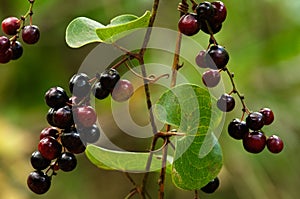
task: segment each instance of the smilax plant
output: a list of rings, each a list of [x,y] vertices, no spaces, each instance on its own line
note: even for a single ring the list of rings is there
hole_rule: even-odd
[[[120,15],[112,19],[107,26],[86,17],[79,17],[70,22],[66,30],[66,43],[73,48],[78,48],[85,45],[96,42],[111,46],[122,54],[102,71],[95,71],[92,75],[80,72],[70,77],[68,90],[58,86],[48,89],[45,94],[45,101],[49,109],[46,119],[50,125],[41,131],[37,150],[33,152],[30,160],[34,171],[29,174],[27,181],[29,189],[37,194],[43,194],[49,190],[53,178],[60,170],[67,172],[74,170],[77,164],[76,154],[85,153],[91,162],[101,169],[108,170],[117,170],[124,173],[133,185],[133,188],[125,198],[131,198],[135,195],[145,198],[151,198],[147,191],[147,183],[150,172],[159,172],[159,185],[158,198],[165,198],[165,182],[166,176],[170,176],[174,185],[180,189],[193,191],[195,199],[199,198],[199,190],[209,194],[216,191],[220,183],[218,176],[223,164],[223,159],[221,147],[214,132],[221,124],[223,114],[232,111],[236,106],[236,99],[240,102],[242,108],[241,117],[233,119],[226,130],[233,139],[241,140],[246,151],[252,153],[259,153],[266,147],[271,153],[280,153],[283,148],[283,142],[278,135],[268,135],[263,131],[263,127],[272,123],[274,119],[274,114],[270,108],[263,108],[253,111],[247,107],[244,97],[237,88],[233,74],[229,69],[229,53],[225,47],[217,42],[215,35],[220,32],[227,15],[227,9],[224,3],[220,1],[209,2],[205,1],[199,2],[183,0],[179,3],[178,10],[180,14],[178,21],[178,30],[173,51],[173,61],[166,74],[158,75],[148,75],[149,70],[145,57],[150,48],[151,39],[155,33],[154,23],[159,5],[159,0],[154,0],[152,10],[139,17],[131,14]],[[100,100],[109,99],[120,104],[128,102],[136,92],[135,82],[142,79],[146,105],[148,110],[145,114],[151,125],[151,145],[142,152],[125,151],[108,149],[97,144],[103,135],[101,129],[97,123],[97,111],[91,102],[95,99]],[[184,66],[180,62],[183,58],[181,48],[185,38],[198,34],[208,34],[208,47],[195,52],[194,64],[198,71],[204,70],[201,84],[197,85],[189,83],[178,83],[179,71]],[[136,38],[141,44],[139,49],[131,50],[117,42],[139,30],[144,30],[142,39]],[[151,85],[165,79],[169,79],[169,85],[154,104]],[[215,98],[210,93],[215,87],[220,86],[222,72],[226,76],[233,87]],[[13,18],[4,23],[4,31],[13,34],[18,34],[21,26],[11,28],[8,24],[19,21]],[[130,177],[130,173],[143,173],[144,177],[141,183],[137,183]],[[133,79],[121,74],[124,69],[133,75]],[[28,41],[26,34],[27,28],[23,26],[24,42]],[[31,37],[28,42],[33,44],[36,38]],[[157,122],[164,123],[163,128],[159,128]],[[135,69],[140,66],[140,73]],[[164,144],[159,145],[160,141]]]

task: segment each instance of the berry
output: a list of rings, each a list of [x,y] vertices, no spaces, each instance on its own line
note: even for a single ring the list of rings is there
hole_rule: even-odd
[[[13,52],[11,48],[8,49],[8,50],[2,53],[0,53],[0,63],[7,63],[11,60],[13,56]]]
[[[53,121],[53,117],[56,111],[54,108],[50,108],[48,111],[47,115],[46,116],[47,121],[49,125],[54,126],[55,126],[55,123]]]
[[[216,177],[216,178],[209,182],[208,184],[201,188],[202,191],[206,193],[214,193],[217,189],[219,186],[220,182],[218,177]]]
[[[196,64],[201,68],[207,68],[205,61],[206,51],[207,50],[201,50],[197,55],[195,59]]]
[[[245,150],[251,153],[260,153],[265,148],[266,142],[266,137],[262,132],[258,131],[253,131],[255,132],[248,133],[244,136],[243,141],[243,145]]]
[[[64,89],[60,87],[52,87],[54,88],[50,88],[45,94],[45,99],[46,103],[49,107],[56,108],[60,108],[66,105],[66,104],[69,100],[69,98],[66,93]]]
[[[204,33],[208,34],[212,34],[210,33],[214,34],[218,33],[222,28],[222,24],[220,23],[213,23],[209,21],[200,21],[201,25],[201,29]],[[209,24],[209,28],[207,24],[207,22]],[[211,29],[211,33],[210,31]]]
[[[37,43],[40,37],[40,32],[38,27],[34,25],[27,25],[29,26],[25,26],[22,31],[22,38],[25,43],[29,44],[33,44]]]
[[[59,132],[57,128],[53,127],[48,127],[44,129],[43,129],[40,134],[40,140],[44,138],[45,137],[50,136],[55,138],[56,140],[59,136]]]
[[[72,130],[64,130],[62,135],[61,136],[61,140],[62,144],[68,151],[72,153],[77,154],[84,152],[86,147],[81,139],[79,134],[75,128],[70,129]]]
[[[206,1],[204,2],[203,2],[197,5],[196,10],[197,16],[199,20],[206,20],[210,19],[213,15],[214,13],[214,9],[211,3]]]
[[[69,88],[72,94],[80,98],[88,96],[89,93],[91,89],[91,85],[89,81],[89,77],[85,74],[83,73],[79,73],[81,74],[76,74],[71,77],[69,84]]]
[[[247,127],[246,122],[242,121],[241,121],[238,119],[233,119],[235,120],[231,121],[228,127],[228,132],[231,137],[238,140],[243,139],[244,136],[249,132],[249,128]]]
[[[57,161],[59,169],[61,169],[61,170],[66,172],[71,171],[75,169],[77,164],[77,160],[74,154],[73,154],[69,152],[64,152],[58,157]]]
[[[18,18],[14,17],[9,17],[5,19],[2,22],[2,28],[3,32],[9,35],[13,35],[17,34],[17,31],[20,27],[20,20]]]
[[[37,170],[41,170],[45,169],[50,165],[51,161],[51,160],[44,158],[39,151],[36,151],[32,153],[30,161],[31,161],[31,164],[33,168]]]
[[[100,76],[99,81],[103,88],[107,90],[112,91],[115,86],[120,79],[120,76],[117,70],[111,68],[104,71]]]
[[[229,112],[233,110],[235,106],[235,101],[233,97],[225,93],[226,94],[224,94],[219,98],[217,102],[217,106],[221,111],[225,112]]]
[[[51,137],[46,137],[42,139],[41,139],[38,145],[38,149],[42,156],[47,159],[50,160],[52,160],[58,157],[60,154],[62,150],[62,146],[61,145],[55,138]]]
[[[113,100],[114,100],[118,102],[123,102],[127,100],[133,95],[134,91],[134,89],[132,83],[130,81],[123,79],[124,80],[119,80],[119,81],[116,85],[112,93],[111,93]]]
[[[16,41],[11,44],[12,54],[12,58],[10,59],[15,60],[16,60],[20,58],[21,57],[23,53],[23,49],[22,44],[18,41]]]
[[[246,119],[246,123],[249,129],[256,131],[256,130],[260,130],[264,125],[264,119],[263,114],[262,114],[258,112],[253,112],[249,114]]]
[[[74,115],[76,119],[76,124],[78,121],[79,125],[86,127],[91,127],[97,120],[97,114],[94,109],[93,107],[89,106],[79,106],[81,107],[76,107],[74,111]]]
[[[186,14],[181,17],[178,23],[178,28],[180,32],[188,36],[191,36],[197,34],[200,30],[200,24],[198,22],[197,18],[195,14],[189,13],[191,14]]]
[[[270,136],[267,140],[267,147],[270,152],[275,153],[280,153],[282,150],[284,146],[283,142],[281,138],[275,135]]]
[[[100,82],[98,82],[94,85],[92,93],[94,94],[95,98],[100,99],[100,100],[104,99],[109,96],[110,92],[110,90],[105,89],[102,87]]]
[[[213,87],[217,86],[220,81],[221,77],[219,71],[217,70],[211,70],[213,69],[209,70],[203,73],[202,78],[202,82],[203,82],[205,86],[210,87],[210,88]]]
[[[58,109],[54,112],[53,117],[53,126],[63,129],[68,128],[70,128],[74,123],[72,110],[69,106],[65,106],[63,107]]]
[[[274,114],[272,110],[268,108],[262,108],[259,112],[263,115],[264,125],[270,125],[274,120]]]
[[[92,125],[92,127],[79,129],[79,132],[82,139],[83,140],[86,142],[90,143],[94,143],[97,142],[100,136],[100,130],[96,124]]]
[[[1,36],[0,39],[0,54],[2,54],[6,52],[10,47],[10,40],[5,36]]]
[[[223,2],[219,1],[216,1],[211,3],[214,9],[214,14],[212,19],[210,20],[214,23],[220,24],[221,23],[225,21],[227,14],[227,10]]]
[[[30,190],[37,194],[42,194],[46,193],[49,189],[51,185],[51,178],[47,175],[41,171],[34,171],[30,173],[27,179],[27,184]]]
[[[219,45],[215,45],[211,46],[207,53],[206,60],[209,64],[208,66],[211,68],[215,68],[215,66],[219,69],[224,69],[227,64],[229,60],[229,55],[225,48]]]

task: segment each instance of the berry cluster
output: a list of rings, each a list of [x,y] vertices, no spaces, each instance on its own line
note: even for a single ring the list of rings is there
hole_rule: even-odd
[[[96,124],[97,116],[95,109],[90,104],[91,92],[96,99],[104,99],[111,93],[112,98],[120,103],[130,98],[134,90],[132,85],[128,80],[120,79],[119,73],[114,69],[109,69],[91,79],[86,74],[82,73],[76,74],[72,76],[69,82],[69,89],[73,96],[69,97],[64,89],[60,87],[51,87],[45,94],[45,101],[49,108],[46,118],[50,126],[42,130],[40,134],[40,140],[38,146],[38,150],[32,153],[31,160],[31,165],[36,170],[29,174],[27,181],[28,186],[35,194],[43,194],[49,190],[51,183],[52,176],[57,174],[56,171],[61,170],[67,172],[74,170],[77,164],[76,158],[74,154],[79,154],[85,151],[87,143],[96,143],[100,137],[100,130]]]
[[[29,44],[34,44],[38,42],[40,36],[40,32],[38,27],[36,25],[32,25],[32,16],[33,14],[32,9],[34,2],[34,0],[28,0],[30,4],[30,8],[28,12],[23,16],[19,19],[19,18],[13,16],[5,18],[2,22],[2,29],[4,33],[8,36],[4,36],[0,36],[0,63],[5,64],[3,63],[7,63],[11,60],[15,60],[19,59],[22,55],[23,53],[23,49],[22,45],[18,40],[20,33],[24,43]],[[30,19],[30,23],[29,25],[25,25],[25,21],[28,16]],[[7,37],[11,35],[11,38]]]

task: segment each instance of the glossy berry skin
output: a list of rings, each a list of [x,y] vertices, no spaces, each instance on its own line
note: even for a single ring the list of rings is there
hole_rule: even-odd
[[[232,120],[228,126],[228,132],[231,137],[235,139],[239,140],[243,139],[246,134],[249,133],[249,129],[244,121],[240,121],[239,119],[234,119],[233,122]]]
[[[245,150],[251,153],[260,153],[265,148],[266,144],[266,137],[262,132],[258,131],[254,131],[246,134],[243,139],[243,145]]]
[[[102,87],[100,82],[97,82],[94,86],[92,92],[95,97],[96,98],[100,100],[104,99],[108,97],[110,93],[110,90],[105,89]]]
[[[63,107],[58,109],[54,112],[53,117],[53,126],[62,129],[70,128],[74,123],[72,110],[69,106],[65,106]]]
[[[218,70],[214,70],[213,69],[209,70],[203,73],[202,77],[202,81],[204,84],[206,86],[210,88],[217,86],[219,83],[221,78],[220,74]]]
[[[77,125],[81,126],[86,127],[91,127],[97,120],[97,113],[96,113],[94,108],[90,106],[79,106],[74,109],[74,114],[76,123],[80,123]]]
[[[281,138],[275,135],[271,135],[267,140],[267,146],[268,150],[272,153],[279,153],[283,150],[284,144]]]
[[[211,68],[215,68],[215,65],[218,69],[222,69],[225,68],[229,60],[229,55],[225,48],[219,45],[215,45],[211,46],[207,53],[206,60],[209,64],[210,69]]]
[[[77,165],[77,160],[74,154],[73,154],[69,152],[63,152],[57,159],[58,167],[63,171],[67,172],[71,171],[75,169]]]
[[[53,117],[56,111],[54,108],[50,108],[47,113],[46,118],[47,121],[49,125],[54,126],[55,126],[55,123],[53,121]]]
[[[2,53],[0,53],[0,63],[7,63],[11,60],[13,56],[13,52],[11,48],[9,48],[9,49]]]
[[[32,153],[30,161],[31,161],[31,164],[33,168],[37,170],[41,170],[45,169],[50,165],[51,161],[51,160],[44,158],[39,151],[36,151]]]
[[[195,59],[196,64],[201,68],[207,68],[205,61],[206,51],[207,50],[201,50],[197,55]]]
[[[63,146],[70,152],[76,154],[83,153],[85,150],[85,144],[82,140],[79,133],[78,133],[76,129],[72,129],[70,130],[64,130],[62,135],[61,136],[61,141]]]
[[[43,129],[40,134],[40,140],[44,138],[45,137],[46,137],[50,136],[55,138],[56,140],[59,136],[59,132],[57,128],[53,127],[48,127],[44,129]]]
[[[225,93],[226,94],[224,94],[219,98],[217,102],[217,106],[221,111],[225,112],[229,112],[233,110],[235,106],[235,101],[233,97]]]
[[[10,47],[10,43],[9,39],[5,36],[1,36],[0,39],[0,54],[5,53]]]
[[[91,125],[93,126],[88,128],[83,128],[78,130],[81,138],[83,140],[86,142],[90,143],[94,143],[97,142],[100,137],[100,130],[96,124],[93,124],[95,125]]]
[[[272,110],[268,108],[263,108],[258,111],[264,116],[263,120],[264,118],[264,125],[271,125],[269,124],[273,123],[274,119],[274,114]]]
[[[69,83],[69,88],[72,94],[80,98],[88,96],[89,93],[91,89],[91,85],[89,81],[90,80],[88,76],[87,75],[83,73],[79,73],[72,76]]]
[[[3,32],[7,34],[8,35],[13,35],[17,34],[17,31],[20,27],[20,20],[18,18],[14,17],[9,17],[5,19],[2,22],[2,28]]]
[[[40,37],[40,31],[38,27],[34,25],[27,25],[29,26],[25,26],[22,31],[22,38],[25,43],[29,44],[33,44],[37,43]]]
[[[225,21],[227,14],[227,10],[223,2],[219,1],[216,1],[211,3],[213,8],[214,8],[214,14],[212,20],[211,18],[211,22],[218,24],[219,24]]]
[[[210,193],[208,194],[213,193],[216,191],[220,184],[219,178],[217,177],[211,181],[205,186],[201,188],[201,192],[202,191],[205,193]]]
[[[102,72],[100,76],[99,81],[103,88],[104,89],[111,91],[112,91],[117,83],[120,79],[120,76],[117,70],[113,69],[108,69],[103,72]]]
[[[58,157],[60,154],[62,150],[62,146],[61,145],[55,138],[51,137],[46,137],[42,139],[41,139],[38,145],[38,149],[42,156],[47,159],[50,160],[52,160]]]
[[[219,33],[222,28],[222,24],[220,23],[213,23],[209,21],[205,22],[207,21],[203,21],[199,22],[201,23],[201,29],[204,33],[208,34],[212,34],[210,33],[214,34]],[[207,22],[209,25],[209,27],[208,27]],[[211,33],[210,31],[211,29]],[[210,27],[210,30],[209,28]]]
[[[54,88],[50,88],[45,94],[45,101],[48,106],[54,108],[60,108],[66,105],[66,104],[69,100],[69,98],[66,93],[64,89],[60,87],[52,87]]]
[[[118,102],[122,102],[126,101],[132,96],[134,92],[134,88],[132,84],[129,80],[121,79],[123,80],[119,80],[119,81],[116,85],[112,93],[111,92],[112,99]]]
[[[264,117],[261,113],[257,112],[253,112],[249,114],[246,119],[246,123],[249,129],[256,131],[256,130],[260,130],[264,125]]]
[[[203,2],[197,5],[196,10],[197,16],[199,21],[200,20],[207,20],[211,18],[214,14],[214,9],[211,3],[206,1],[204,2]]]
[[[20,58],[22,56],[23,52],[23,48],[22,44],[18,41],[16,41],[11,44],[12,54],[12,58],[10,59],[15,60],[16,60]]]
[[[188,36],[192,36],[196,34],[200,31],[200,24],[198,22],[197,18],[195,14],[189,13],[190,14],[186,14],[181,17],[178,23],[178,28],[181,33]]]
[[[38,194],[42,194],[46,193],[49,189],[51,185],[51,178],[41,171],[34,171],[30,173],[27,179],[27,184],[30,190],[35,193]]]

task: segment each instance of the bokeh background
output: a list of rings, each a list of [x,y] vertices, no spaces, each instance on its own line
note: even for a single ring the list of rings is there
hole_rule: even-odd
[[[266,150],[257,156],[244,151],[241,143],[229,138],[225,127],[220,139],[224,155],[224,166],[220,174],[221,186],[214,195],[200,194],[201,199],[219,199],[223,198],[240,199],[297,199],[300,194],[300,155],[299,136],[300,126],[299,118],[300,110],[300,0],[263,0],[259,1],[235,0],[224,0],[228,10],[228,17],[221,32],[216,35],[217,40],[230,51],[230,69],[236,73],[235,77],[239,90],[245,94],[248,106],[255,110],[264,107],[271,107],[275,113],[275,124],[265,129],[268,134],[279,134],[285,142],[285,148],[281,154],[273,155]],[[120,14],[131,13],[139,16],[143,14],[146,9],[151,10],[152,0],[124,0],[96,1],[70,0],[60,1],[56,0],[46,1],[35,0],[33,22],[39,26],[41,31],[40,41],[34,46],[24,45],[24,56],[19,60],[0,66],[0,198],[11,199],[31,199],[40,198],[51,199],[55,198],[76,199],[86,198],[91,199],[115,199],[124,198],[132,187],[123,174],[118,172],[100,170],[90,163],[84,155],[78,155],[78,166],[76,170],[70,173],[59,172],[58,176],[54,178],[50,191],[41,197],[30,192],[26,185],[26,177],[32,170],[29,160],[30,155],[37,147],[39,132],[47,126],[45,115],[48,109],[44,102],[44,93],[50,87],[59,85],[66,88],[70,77],[77,71],[85,57],[95,46],[94,44],[78,49],[71,49],[66,45],[64,40],[65,30],[69,22],[75,17],[84,16],[97,20],[104,24],[108,23],[110,19]],[[178,13],[176,9],[178,1],[161,0],[159,11],[155,25],[176,30],[178,18]],[[22,16],[29,8],[27,0],[1,0],[0,13],[0,19],[10,16]],[[193,198],[193,193],[179,190],[172,185],[167,175],[166,198],[171,199]],[[158,174],[151,174],[149,185],[149,191],[156,199]],[[199,33],[194,39],[206,44],[209,36]],[[241,114],[238,110],[226,115],[227,122]],[[128,147],[139,142],[130,140],[122,144]],[[133,179],[141,181],[141,175],[134,174]],[[190,49],[191,53],[196,54],[195,49]],[[103,120],[108,120],[104,113]],[[115,128],[111,126],[112,134]],[[107,128],[111,127],[108,121]],[[148,143],[144,140],[142,144]],[[118,137],[114,138],[118,142]]]

